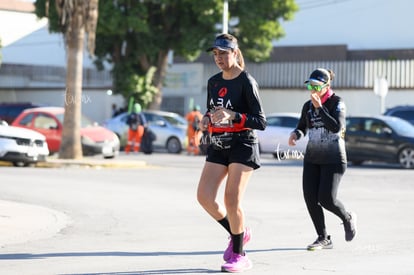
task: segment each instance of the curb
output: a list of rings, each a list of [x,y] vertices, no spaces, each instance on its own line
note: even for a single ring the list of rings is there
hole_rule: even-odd
[[[98,168],[134,168],[147,166],[145,161],[120,161],[90,160],[84,159],[86,160],[76,160],[54,159],[52,160],[48,160],[45,162],[38,162],[34,167],[46,168],[50,168],[73,167],[77,167]]]
[[[44,162],[39,162],[33,165],[33,167],[40,168],[60,168],[69,167],[100,168],[139,168],[146,167],[147,163],[144,161],[135,160],[133,161],[118,160],[114,161],[108,160],[84,159],[79,160],[63,159],[48,159]],[[13,166],[12,163],[0,161],[0,166]]]

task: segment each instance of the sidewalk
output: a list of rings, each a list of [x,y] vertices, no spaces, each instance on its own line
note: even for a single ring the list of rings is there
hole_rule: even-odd
[[[70,223],[70,218],[63,213],[39,206],[27,204],[0,200],[0,247],[10,244],[21,243],[28,241],[50,237],[54,235]]]
[[[7,244],[22,243],[27,241],[49,237],[54,235],[69,224],[70,220],[65,214],[43,207],[15,202],[0,200],[0,247]],[[112,159],[106,159],[98,157],[84,157],[80,160],[66,159],[59,159],[55,157],[49,157],[46,162],[40,162],[34,165],[34,167],[45,168],[62,168],[69,167],[98,168],[138,168],[147,167],[146,161],[135,159],[123,159],[119,157]],[[13,166],[12,163],[0,161],[0,166]]]
[[[123,159],[119,157],[115,157],[114,159],[106,159],[99,157],[84,157],[80,160],[68,159],[59,159],[53,156],[47,158],[46,162],[39,162],[34,165],[34,167],[45,168],[51,168],[74,167],[78,167],[101,168],[137,168],[144,167],[147,165],[146,161],[134,159]],[[0,166],[13,166],[12,163],[4,161],[0,161]]]

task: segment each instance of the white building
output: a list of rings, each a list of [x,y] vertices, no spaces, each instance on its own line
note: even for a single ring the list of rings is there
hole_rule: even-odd
[[[414,33],[412,29],[414,25],[414,18],[412,14],[414,10],[414,1],[408,0],[295,0],[301,9],[295,15],[292,21],[283,22],[283,27],[286,33],[284,38],[276,42],[276,46],[330,45],[335,44],[347,45],[350,50],[385,49],[414,49]]]

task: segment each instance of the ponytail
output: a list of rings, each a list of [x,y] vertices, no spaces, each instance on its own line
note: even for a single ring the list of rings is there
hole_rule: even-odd
[[[237,53],[237,62],[238,64],[241,68],[243,71],[245,68],[245,64],[243,55],[240,49],[238,48],[236,49]]]
[[[328,69],[327,69],[328,72],[330,77],[330,81],[332,81],[334,79],[335,75],[335,74],[332,70]]]

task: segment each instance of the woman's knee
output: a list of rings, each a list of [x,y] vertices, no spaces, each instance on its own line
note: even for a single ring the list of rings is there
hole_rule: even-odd
[[[226,208],[228,212],[237,212],[240,208],[240,201],[236,196],[229,194],[225,194],[224,203]]]
[[[209,196],[208,196],[203,192],[199,189],[198,188],[197,195],[197,199],[199,203],[199,204],[203,205],[203,206],[208,204],[209,202]]]
[[[335,204],[335,200],[333,199],[331,195],[324,194],[320,194],[319,197],[318,202],[319,200],[320,205],[326,209],[331,209],[333,208]]]
[[[200,187],[197,191],[197,199],[200,205],[201,205],[205,208],[209,208],[214,206],[216,203],[216,201],[215,194],[207,191],[208,190],[200,189]]]

